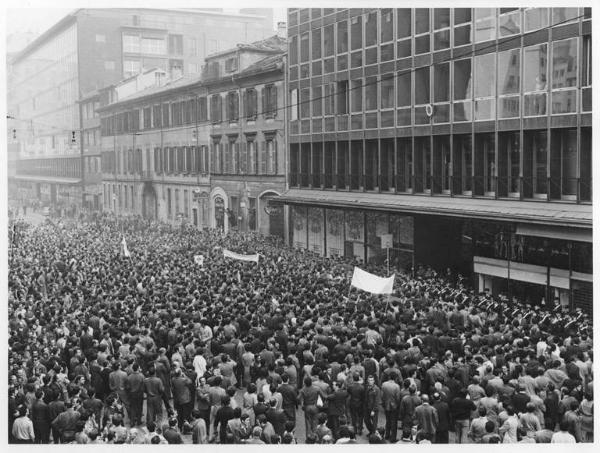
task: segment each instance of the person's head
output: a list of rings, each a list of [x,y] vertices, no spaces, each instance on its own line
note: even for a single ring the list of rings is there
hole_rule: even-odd
[[[375,383],[375,379],[373,375],[369,375],[367,379],[367,383],[369,386],[373,386]]]
[[[221,398],[222,406],[229,406],[231,401],[231,397],[228,395],[226,395]]]
[[[480,406],[478,409],[478,415],[481,417],[485,417],[487,414],[487,410],[485,406]]]
[[[307,388],[308,387],[312,386],[312,379],[308,376],[304,378],[304,384]]]
[[[323,424],[327,422],[327,418],[328,418],[326,413],[319,413],[318,415],[318,419],[317,419],[319,424]]]
[[[233,411],[233,417],[236,418],[241,418],[241,408],[239,407],[235,407]]]
[[[147,430],[148,428],[149,433],[151,433],[155,432],[156,428],[156,426],[155,422],[151,421],[150,421],[146,424]]]
[[[492,421],[487,421],[485,425],[485,429],[487,433],[493,433],[495,430],[495,423]]]

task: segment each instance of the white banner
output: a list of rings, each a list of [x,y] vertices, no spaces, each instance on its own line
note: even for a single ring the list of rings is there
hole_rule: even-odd
[[[195,264],[202,266],[203,266],[204,262],[204,256],[202,255],[196,255],[195,254],[194,259]]]
[[[352,286],[365,291],[376,294],[391,294],[393,290],[395,275],[388,278],[383,278],[362,270],[358,267],[354,267],[354,271],[351,283]]]
[[[231,258],[243,261],[252,261],[258,263],[259,259],[259,255],[258,254],[250,255],[243,255],[230,251],[226,249],[223,249],[223,253],[224,257],[229,258]]]
[[[123,253],[125,257],[130,257],[131,255],[128,249],[126,242],[124,235],[121,243],[123,248]]]

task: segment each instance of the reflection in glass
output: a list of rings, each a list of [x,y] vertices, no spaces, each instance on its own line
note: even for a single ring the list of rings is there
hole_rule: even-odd
[[[520,10],[512,13],[500,16],[499,21],[499,37],[514,35],[520,33],[521,29],[520,22]]]
[[[495,96],[495,54],[489,54],[476,56],[474,60],[475,74],[475,89],[474,98],[483,97]]]
[[[459,100],[471,98],[472,94],[472,82],[471,59],[466,59],[464,60],[459,60],[454,62],[454,100]]]
[[[523,91],[526,93],[536,91],[545,91],[547,87],[547,71],[548,61],[546,44],[541,44],[537,45],[531,46],[524,48],[523,65]]]

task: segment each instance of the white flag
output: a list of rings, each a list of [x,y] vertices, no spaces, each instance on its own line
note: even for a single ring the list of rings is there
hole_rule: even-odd
[[[376,294],[391,294],[393,290],[395,275],[388,278],[382,278],[364,271],[357,267],[355,267],[351,283],[352,286],[365,291]]]
[[[202,266],[203,266],[204,262],[204,256],[202,255],[196,255],[195,254],[194,259],[195,264]]]
[[[226,249],[223,249],[223,253],[224,257],[229,258],[231,258],[244,261],[253,261],[257,263],[258,263],[259,259],[259,255],[258,254],[250,255],[243,255],[230,251]]]
[[[127,247],[126,241],[124,235],[121,243],[123,248],[123,253],[125,257],[130,257],[131,255]]]

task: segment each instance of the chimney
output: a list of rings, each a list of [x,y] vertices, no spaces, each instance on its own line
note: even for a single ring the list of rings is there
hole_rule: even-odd
[[[287,26],[286,22],[278,22],[277,25],[277,36],[284,39],[287,39]]]

